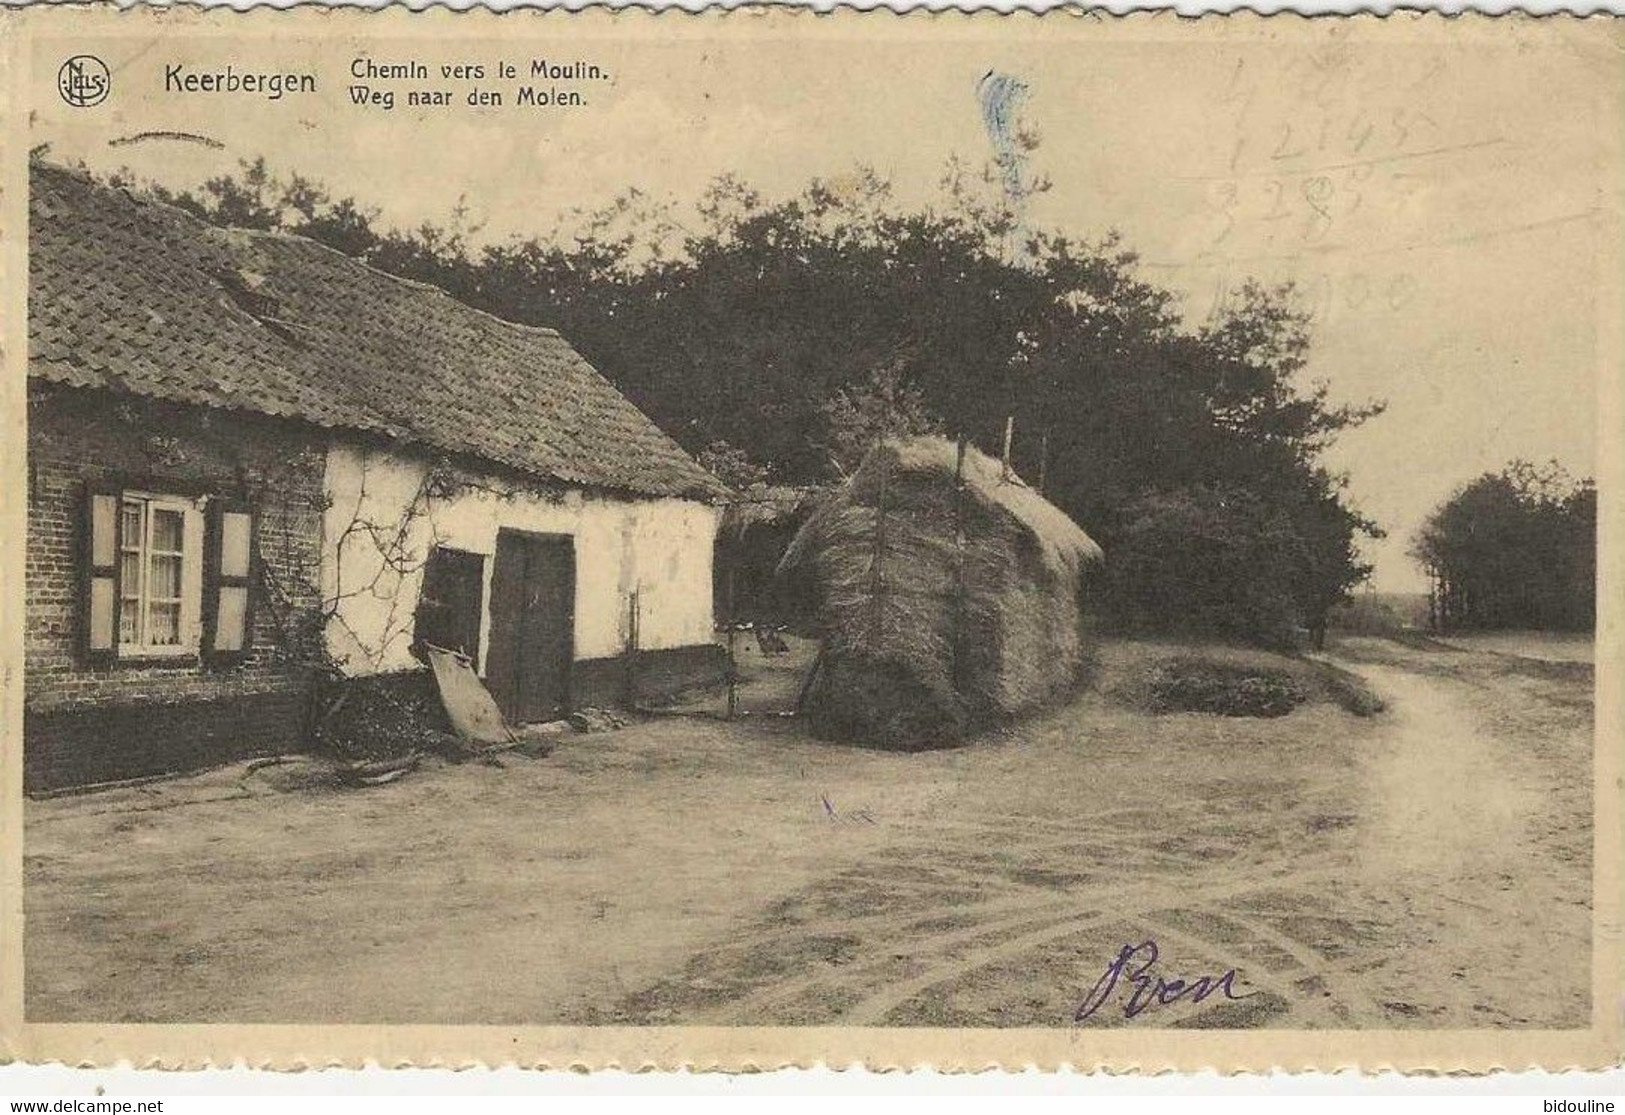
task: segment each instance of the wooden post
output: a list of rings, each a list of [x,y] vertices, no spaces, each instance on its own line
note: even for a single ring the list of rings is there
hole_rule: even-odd
[[[743,545],[736,545],[733,552],[728,558],[729,565],[726,574],[726,589],[725,622],[731,627],[739,622],[739,613],[737,589],[737,580],[739,556]]]
[[[967,454],[967,437],[961,432],[957,439],[954,484],[954,525],[955,583],[951,612],[951,675],[956,693],[963,691],[963,652],[967,586],[967,573],[965,555],[965,466]]]
[[[799,716],[804,712],[805,705],[811,693],[819,673],[825,664],[824,649],[821,645],[810,668],[799,686],[794,705],[794,713]]]
[[[1040,454],[1037,475],[1037,493],[1044,496],[1046,490],[1050,429],[1046,427],[1041,431],[1040,444]]]
[[[736,646],[736,638],[740,620],[737,589],[737,575],[739,562],[744,549],[745,526],[742,520],[736,531],[733,549],[729,559],[726,581],[727,594],[726,615],[726,720],[736,719],[738,674]]]
[[[882,442],[871,455],[879,470],[874,541],[871,565],[871,605],[870,652],[878,654],[883,636],[884,597],[887,590],[884,566],[886,542],[886,531],[889,467]]]
[[[1009,413],[1006,417],[1003,434],[1001,461],[1001,479],[1007,483],[1011,478],[1011,458],[1014,424],[1014,413]]]
[[[633,589],[628,595],[628,618],[627,637],[624,658],[624,703],[629,710],[637,708],[636,660],[638,651],[640,610],[639,589]]]
[[[726,719],[733,721],[737,714],[737,689],[738,677],[736,649],[737,624],[730,622],[727,627],[727,692]]]

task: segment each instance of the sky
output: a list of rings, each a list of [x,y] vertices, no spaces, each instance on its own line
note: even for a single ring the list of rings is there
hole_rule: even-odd
[[[1166,22],[1154,36],[984,20],[976,33],[914,21],[870,36],[856,20],[794,25],[741,20],[626,33],[608,24],[517,24],[503,39],[181,38],[41,39],[34,58],[33,142],[50,144],[51,157],[189,187],[257,155],[379,209],[385,224],[443,222],[460,203],[488,240],[544,232],[572,208],[604,202],[629,187],[684,202],[720,173],[734,173],[772,197],[867,164],[891,180],[900,205],[934,199],[946,160],[989,156],[975,87],[993,69],[1027,83],[1022,119],[1042,137],[1031,163],[1053,186],[1032,203],[1031,223],[1093,238],[1115,229],[1141,257],[1142,276],[1177,293],[1189,322],[1201,322],[1246,278],[1296,282],[1316,320],[1307,380],[1325,381],[1335,402],[1386,401],[1387,412],[1341,438],[1328,463],[1349,473],[1351,499],[1390,533],[1367,548],[1377,589],[1410,592],[1423,584],[1405,549],[1424,516],[1456,487],[1515,458],[1556,459],[1576,474],[1594,473],[1599,353],[1597,283],[1609,200],[1595,64],[1553,40],[1517,33],[1441,47],[1368,23],[1362,33],[1189,34]],[[512,90],[494,74],[498,61],[593,62],[609,79],[558,85],[582,91],[586,104],[572,108],[363,108],[350,101],[352,60],[476,61],[488,70],[481,87]],[[279,99],[163,92],[167,66],[215,70],[303,70],[317,75],[318,93]],[[58,60],[83,49],[107,61],[115,90],[101,107],[69,108],[54,93]],[[126,138],[149,130],[197,133],[219,145]],[[470,84],[433,78],[392,88],[445,87],[462,94]]]

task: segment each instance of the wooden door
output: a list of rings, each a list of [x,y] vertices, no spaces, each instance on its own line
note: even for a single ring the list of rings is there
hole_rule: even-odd
[[[572,537],[503,530],[498,535],[491,590],[491,629],[486,683],[509,722],[522,724],[555,719],[569,711],[570,670],[573,657],[575,566]]]

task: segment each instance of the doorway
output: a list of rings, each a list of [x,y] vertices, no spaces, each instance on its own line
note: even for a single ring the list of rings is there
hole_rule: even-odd
[[[498,534],[491,586],[489,650],[486,683],[506,719],[516,725],[556,719],[569,712],[574,620],[575,574],[574,537],[502,529]]]

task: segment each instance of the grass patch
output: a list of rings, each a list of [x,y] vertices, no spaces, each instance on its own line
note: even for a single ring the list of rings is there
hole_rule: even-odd
[[[1192,656],[1167,661],[1154,668],[1147,680],[1146,689],[1149,707],[1156,712],[1198,712],[1225,716],[1270,718],[1287,715],[1309,697],[1287,671],[1241,667],[1215,662]]]
[[[1382,711],[1385,704],[1359,676],[1324,661],[1252,648],[1218,644],[1188,645],[1115,640],[1101,649],[1103,687],[1127,704],[1155,714],[1189,712],[1230,717],[1271,718],[1286,716],[1305,704],[1332,703],[1357,716],[1370,716]]]
[[[1327,698],[1355,716],[1367,717],[1382,712],[1387,705],[1365,681],[1353,673],[1340,667],[1324,662],[1308,662],[1319,677],[1321,689]]]

